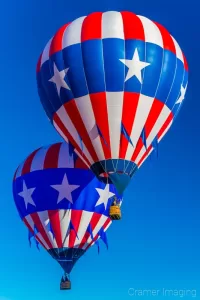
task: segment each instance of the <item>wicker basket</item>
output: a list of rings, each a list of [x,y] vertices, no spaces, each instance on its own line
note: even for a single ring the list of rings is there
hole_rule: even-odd
[[[67,290],[71,289],[71,283],[68,279],[68,281],[64,281],[62,282],[61,280],[60,286],[60,290]]]
[[[119,206],[115,205],[114,205],[110,207],[110,211],[109,213],[111,220],[120,220],[121,218],[121,211]]]

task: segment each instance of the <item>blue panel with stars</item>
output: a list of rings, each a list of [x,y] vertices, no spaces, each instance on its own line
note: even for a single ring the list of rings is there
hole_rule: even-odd
[[[188,73],[186,72],[185,71],[184,76],[183,83],[182,83],[180,92],[177,100],[172,110],[173,113],[175,117],[176,117],[182,105],[185,98],[186,89],[187,87],[188,77]]]
[[[162,71],[160,75],[160,78],[157,91],[155,97],[165,103],[167,99],[170,92],[172,86],[174,82],[174,78],[176,70],[176,64],[177,60],[175,55],[171,52],[167,50],[163,51],[162,67]]]
[[[184,68],[184,64],[175,54],[152,43],[134,39],[124,40],[117,38],[110,38],[101,40],[97,39],[87,41],[69,46],[62,50],[55,53],[43,64],[37,77],[41,101],[48,115],[52,118],[54,113],[64,104],[74,98],[78,98],[92,93],[111,92],[133,92],[140,93],[146,96],[155,97],[167,105],[171,110],[178,98],[183,80],[184,72],[188,72]]]
[[[121,60],[119,59],[125,59],[124,42],[124,40],[118,39],[114,39],[109,38],[111,39],[103,39],[102,43],[103,45],[103,60],[97,63],[103,63],[104,66],[105,76],[106,91],[111,92],[117,92],[122,91],[124,90],[125,72],[125,65],[119,61]]]
[[[146,43],[146,60],[149,64],[145,69],[144,73],[144,77],[142,86],[141,93],[147,96],[151,97],[155,97],[156,91],[157,90],[161,74],[162,66],[163,53],[163,49],[160,47],[154,44],[150,43]],[[163,99],[158,99],[161,100]]]
[[[62,51],[63,53],[63,60],[65,64],[66,67],[69,68],[68,77],[70,84],[72,92],[75,98],[87,95],[88,91],[86,79],[84,69],[82,53],[81,45],[79,44],[75,44],[75,45],[67,47]]]
[[[145,64],[141,63],[142,64],[138,65],[138,69],[135,68],[136,65],[138,60],[139,60],[144,63],[145,59],[145,45],[143,41],[137,40],[126,40],[125,43],[125,50],[126,54],[125,57],[126,57],[125,61],[121,60],[121,63],[125,65],[126,66],[125,71],[126,78],[125,79],[124,90],[128,92],[131,92],[140,93],[141,89],[141,83],[143,79]]]
[[[45,91],[44,87],[42,83],[41,74],[41,72],[40,72],[38,73],[37,74],[37,81],[38,93],[40,97],[40,100],[47,115],[50,120],[51,120],[55,111],[54,107],[51,105],[49,105],[49,99]]]
[[[59,96],[60,102],[63,104],[69,101],[74,98],[73,92],[72,91],[71,84],[69,78],[69,74],[70,70],[65,63],[63,59],[63,51],[60,51],[55,54],[51,56],[49,60],[50,76],[49,83],[54,85],[56,91]]]
[[[48,169],[31,172],[16,179],[13,184],[14,199],[21,217],[22,218],[32,213],[41,211],[50,210],[66,209],[85,210],[91,212],[95,212],[103,214],[107,216],[109,215],[109,208],[113,200],[112,197],[117,193],[113,185],[107,185],[99,181],[90,170],[67,168],[59,168],[57,169]]]
[[[106,86],[104,69],[103,58],[103,54],[102,41],[100,40],[88,40],[90,41],[83,42],[82,45],[82,54],[84,66],[85,75],[87,82],[89,93],[97,93],[100,91],[104,91],[106,90]]]
[[[40,81],[41,79],[41,83],[43,87],[43,90],[46,95],[46,100],[45,104],[48,108],[49,106],[49,111],[53,110],[54,113],[59,109],[62,104],[60,98],[60,94],[58,94],[58,90],[56,84],[52,82],[48,81],[55,75],[53,74],[55,73],[51,72],[49,61],[47,61],[42,65],[41,72],[41,76],[36,78]]]
[[[185,72],[184,67],[181,61],[179,60],[177,60],[177,65],[176,69],[175,74],[173,85],[170,91],[168,98],[166,102],[166,105],[171,109],[173,108],[175,104],[179,97],[182,83],[183,83],[184,76],[185,75],[183,74],[188,72]]]

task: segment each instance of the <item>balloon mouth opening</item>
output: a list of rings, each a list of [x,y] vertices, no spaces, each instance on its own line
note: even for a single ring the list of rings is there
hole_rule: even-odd
[[[108,178],[111,176],[109,175],[116,174],[120,174],[118,175],[124,174],[128,176],[130,175],[126,172],[120,171],[111,171],[109,172],[103,172],[99,174],[99,177],[104,178]]]
[[[108,160],[104,160],[96,162],[91,166],[91,169],[100,181],[107,184],[113,184],[120,195],[122,195],[123,192],[129,183],[130,180],[133,175],[136,171],[137,170],[137,166],[134,162],[122,159],[106,159]]]

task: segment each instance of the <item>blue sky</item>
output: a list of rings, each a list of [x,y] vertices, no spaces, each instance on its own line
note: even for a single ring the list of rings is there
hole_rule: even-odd
[[[188,2],[169,0],[164,3],[160,0],[142,1],[118,0],[102,1],[77,1],[48,0],[38,1],[12,0],[1,3],[0,15],[1,37],[1,71],[0,75],[1,93],[0,97],[1,109],[1,147],[0,151],[1,173],[0,187],[1,191],[0,226],[0,300],[37,300],[83,299],[123,299],[136,298],[149,299],[147,296],[129,297],[128,292],[129,288],[140,289],[156,289],[161,290],[156,299],[167,298],[162,294],[161,289],[196,290],[200,294],[199,280],[200,274],[200,242],[199,237],[200,223],[199,212],[200,208],[199,175],[200,164],[199,153],[200,108],[199,99],[199,60],[200,44],[198,40],[200,23],[198,2],[194,0]],[[105,11],[107,10],[129,10],[148,17],[166,26],[180,44],[189,62],[189,84],[184,105],[173,127],[159,146],[159,158],[145,163],[133,179],[126,192],[122,210],[123,219],[113,224],[108,233],[109,243],[109,251],[102,245],[99,257],[95,247],[88,252],[75,267],[71,277],[73,288],[70,292],[60,292],[59,283],[62,272],[59,266],[45,251],[29,248],[26,229],[19,218],[12,197],[12,177],[16,167],[28,154],[38,147],[61,140],[47,119],[40,104],[36,89],[35,66],[39,55],[46,42],[58,28],[69,21],[94,11]]]

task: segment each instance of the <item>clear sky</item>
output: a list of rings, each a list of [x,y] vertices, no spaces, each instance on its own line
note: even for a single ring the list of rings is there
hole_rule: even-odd
[[[198,300],[200,296],[200,236],[200,220],[199,213],[200,209],[199,174],[200,165],[199,152],[200,145],[199,134],[200,127],[199,76],[199,64],[200,42],[198,41],[200,24],[198,0],[187,1],[173,0],[164,1],[158,0],[145,1],[117,0],[86,1],[40,0],[29,1],[23,0],[2,1],[0,9],[1,47],[0,97],[1,109],[0,126],[1,144],[0,153],[1,179],[0,183],[1,197],[0,224],[0,300],[34,300],[87,299],[149,299],[147,295],[129,296],[128,292],[129,288],[159,290],[155,299],[179,298],[171,295],[167,297],[161,289],[196,290]],[[16,167],[31,152],[38,147],[61,140],[47,119],[40,104],[36,86],[35,67],[39,54],[48,40],[61,25],[93,11],[105,11],[107,10],[129,10],[148,17],[166,26],[180,44],[188,60],[189,66],[189,83],[185,102],[179,115],[170,131],[159,146],[159,158],[146,162],[133,179],[126,192],[122,210],[123,218],[120,222],[115,222],[108,232],[109,244],[108,252],[102,243],[99,257],[95,246],[77,263],[72,274],[72,291],[60,293],[59,284],[62,271],[57,263],[43,250],[39,252],[35,247],[29,248],[26,229],[20,220],[12,198],[12,177]],[[191,294],[184,298],[192,298]],[[133,295],[133,289],[129,291]]]

